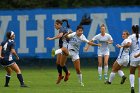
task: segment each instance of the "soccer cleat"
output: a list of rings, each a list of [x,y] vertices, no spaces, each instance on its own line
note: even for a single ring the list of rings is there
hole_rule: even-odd
[[[80,82],[80,84],[83,88],[84,87],[84,83]]]
[[[135,93],[134,88],[135,87],[131,87],[131,93]]]
[[[124,84],[125,81],[127,77],[126,76],[122,76],[121,83],[119,84]]]
[[[102,75],[99,75],[98,78],[100,81],[102,79]]]
[[[51,52],[51,56],[54,57],[55,55],[55,49],[53,48]]]
[[[67,75],[66,73],[64,80],[66,82],[69,78],[70,74],[69,70]]]
[[[23,84],[24,85],[20,85],[20,87],[29,87],[27,85]]]
[[[59,84],[64,77],[65,76],[58,76],[58,80],[57,80],[56,84]]]
[[[106,80],[108,80],[108,77],[105,73],[104,78]]]
[[[106,83],[104,84],[111,84],[111,81],[110,83],[108,80],[104,82]]]

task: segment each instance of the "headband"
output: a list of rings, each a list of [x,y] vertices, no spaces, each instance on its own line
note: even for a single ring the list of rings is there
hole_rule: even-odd
[[[10,37],[14,35],[14,32],[12,30],[11,33]]]

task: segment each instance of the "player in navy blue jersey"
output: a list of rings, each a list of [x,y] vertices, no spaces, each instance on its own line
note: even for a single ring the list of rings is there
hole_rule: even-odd
[[[68,34],[68,28],[64,27],[62,25],[64,21],[67,21],[65,20],[58,20],[58,18],[55,22],[55,27],[59,32],[59,34],[51,38],[49,37],[47,37],[47,40],[52,40],[59,39],[59,48],[65,47],[66,49],[68,45],[68,40],[64,38],[64,36],[67,32]],[[59,64],[62,63],[66,63],[64,62],[60,62],[63,57],[63,61],[66,61],[67,60],[67,56],[66,56],[62,54],[58,54],[57,57],[57,61],[56,61],[58,73],[59,73],[58,79],[56,83],[57,84],[59,84],[62,79],[64,78],[64,81],[67,81],[69,77],[70,73],[67,68],[65,64]],[[62,74],[62,68],[65,73],[65,79],[64,76]],[[67,27],[69,26],[67,23]]]
[[[7,73],[5,79],[6,79],[5,81],[5,85],[3,86],[8,87],[9,87],[9,83],[12,72],[12,70],[16,72],[17,73],[17,77],[20,82],[20,86],[23,87],[27,87],[24,83],[24,82],[21,72],[20,68],[18,66],[14,60],[13,60],[12,56],[13,54],[18,61],[19,59],[19,58],[15,50],[15,45],[14,38],[15,40],[15,35],[13,31],[9,32],[8,31],[6,35],[7,39],[7,40],[2,42],[0,46],[0,62],[1,64],[5,69]]]

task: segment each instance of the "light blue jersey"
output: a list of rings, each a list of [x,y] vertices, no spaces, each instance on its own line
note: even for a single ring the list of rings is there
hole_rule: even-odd
[[[68,49],[72,49],[78,52],[79,52],[79,50],[81,42],[85,42],[88,43],[90,41],[88,40],[87,40],[85,36],[82,34],[79,38],[76,34],[76,32],[74,32],[68,35],[68,36],[70,39],[68,47]]]
[[[120,52],[119,53],[118,58],[121,58],[121,56],[129,55],[130,48],[122,48],[124,47],[120,48]],[[125,39],[121,44],[121,46],[123,46],[127,44],[129,41],[131,44],[131,40],[129,39]]]
[[[103,36],[100,34],[97,35],[92,38],[93,41],[95,41],[95,40],[103,46],[98,47],[98,56],[107,55],[109,55],[110,50],[109,49],[108,45],[110,45],[106,42],[112,40],[113,40],[110,34],[105,33],[105,35]]]

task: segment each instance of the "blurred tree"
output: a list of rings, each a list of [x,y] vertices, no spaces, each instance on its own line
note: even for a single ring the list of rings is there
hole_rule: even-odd
[[[1,1],[0,4],[0,9],[18,9],[16,8],[20,9],[21,7],[21,9],[32,8],[30,9],[35,8],[71,8],[84,7],[88,7],[103,6],[138,6],[140,5],[140,1],[138,0],[3,0],[5,1],[1,0],[0,1]]]

